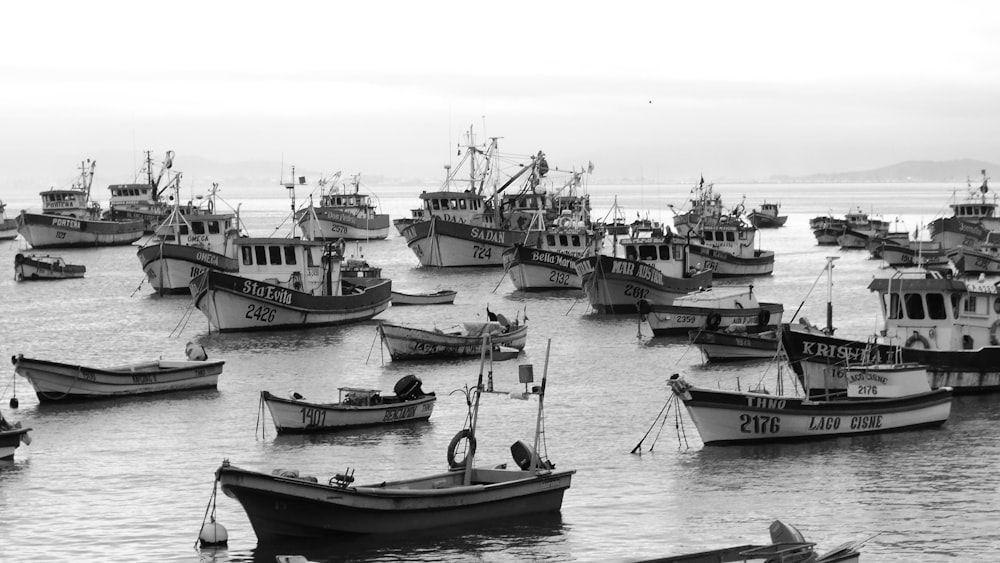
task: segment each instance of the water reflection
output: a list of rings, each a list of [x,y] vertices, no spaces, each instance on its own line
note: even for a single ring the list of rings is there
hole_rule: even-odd
[[[318,444],[349,446],[373,446],[385,441],[395,441],[403,445],[420,443],[429,433],[434,426],[430,420],[419,420],[399,423],[389,426],[382,426],[351,429],[320,433],[294,434],[285,434],[275,435],[272,441],[274,451],[279,452],[298,449]]]

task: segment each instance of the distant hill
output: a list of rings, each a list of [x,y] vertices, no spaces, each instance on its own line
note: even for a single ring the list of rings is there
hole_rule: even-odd
[[[970,159],[947,161],[907,161],[877,169],[849,172],[824,173],[801,176],[773,176],[767,181],[779,183],[859,183],[882,182],[964,182],[969,178],[974,183],[981,180],[983,169],[989,177],[991,170],[1000,173],[1000,166],[995,163]]]

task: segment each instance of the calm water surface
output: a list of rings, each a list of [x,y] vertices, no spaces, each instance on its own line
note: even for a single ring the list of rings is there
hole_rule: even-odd
[[[631,316],[597,316],[578,291],[521,294],[495,269],[423,270],[394,230],[388,240],[365,244],[360,249],[402,292],[454,288],[459,294],[453,306],[391,308],[377,318],[442,328],[485,317],[485,310],[530,317],[527,352],[517,361],[494,364],[495,388],[516,391],[518,363],[532,363],[539,378],[544,368],[546,343],[551,338],[545,443],[557,466],[578,469],[560,515],[443,532],[332,543],[259,546],[240,505],[220,494],[216,517],[231,533],[228,550],[196,550],[195,543],[213,487],[213,473],[223,459],[254,470],[293,469],[325,479],[350,467],[361,484],[439,471],[446,466],[446,446],[466,415],[465,397],[449,392],[476,383],[479,359],[428,363],[392,363],[376,341],[376,320],[348,327],[254,334],[210,334],[206,320],[186,296],[156,297],[144,282],[133,247],[51,251],[88,268],[86,279],[44,283],[14,283],[12,265],[18,242],[0,245],[0,263],[12,267],[0,282],[0,353],[106,366],[155,358],[182,358],[185,343],[193,339],[226,364],[218,390],[67,405],[39,405],[26,380],[10,376],[0,383],[0,405],[8,417],[34,428],[32,446],[18,448],[14,462],[0,466],[0,561],[273,561],[274,553],[297,553],[318,561],[626,561],[767,539],[767,525],[776,518],[795,525],[823,551],[845,541],[874,537],[865,545],[863,561],[993,561],[1000,546],[1000,495],[997,397],[956,397],[951,420],[941,429],[792,445],[704,448],[686,413],[649,433],[641,456],[629,453],[650,427],[667,398],[665,379],[679,372],[697,385],[727,387],[772,381],[779,369],[767,362],[703,366],[699,351],[677,338],[655,338]],[[910,230],[946,212],[953,185],[877,185],[718,185],[727,205],[735,205],[745,193],[748,210],[766,200],[781,202],[789,226],[761,233],[761,247],[777,251],[774,276],[726,283],[753,283],[761,301],[784,302],[787,320],[795,309],[818,325],[825,322],[826,281],[818,279],[827,255],[838,256],[833,289],[837,334],[862,338],[879,328],[875,298],[864,288],[882,266],[862,252],[817,246],[806,222],[813,216],[863,207]],[[440,399],[430,422],[320,436],[276,437],[270,419],[259,417],[259,391],[298,392],[314,400],[334,400],[340,385],[390,389],[400,376],[415,372]],[[509,444],[533,436],[536,403],[497,394],[483,396],[477,458],[487,464],[510,462]],[[637,211],[669,221],[668,203],[683,207],[689,186],[592,187],[595,216],[603,216],[615,196],[632,218]],[[241,212],[253,234],[270,234],[287,217],[288,201],[276,198],[243,200]],[[394,217],[407,216],[421,187],[379,189],[382,207]],[[39,207],[36,197],[5,197],[9,211]],[[11,411],[7,400],[16,393],[21,408]],[[239,189],[226,187],[223,193],[235,202]]]

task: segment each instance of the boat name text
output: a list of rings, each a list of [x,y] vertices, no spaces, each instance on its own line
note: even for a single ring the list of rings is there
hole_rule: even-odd
[[[289,305],[292,303],[292,294],[290,290],[282,288],[267,285],[263,285],[254,281],[246,280],[243,285],[242,292],[248,295],[282,304]]]
[[[505,233],[502,231],[488,230],[475,227],[471,229],[470,236],[475,239],[483,240],[492,243],[504,245],[506,244],[505,237]]]
[[[416,405],[411,405],[411,406],[395,408],[386,410],[383,418],[383,422],[390,422],[412,418],[416,413]]]
[[[61,227],[63,228],[79,230],[81,225],[80,221],[75,220],[71,219],[61,218],[52,218],[52,225],[55,227]]]

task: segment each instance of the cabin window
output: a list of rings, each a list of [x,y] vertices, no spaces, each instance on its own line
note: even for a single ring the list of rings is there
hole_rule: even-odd
[[[670,245],[659,245],[659,256],[660,260],[670,260]]]
[[[195,222],[191,223],[192,229],[195,235],[201,235],[205,234],[205,227],[204,223],[199,221],[200,222]]]
[[[626,259],[633,260],[637,260],[637,251],[635,246],[630,245],[625,247],[626,255]]]
[[[893,293],[889,295],[890,299],[890,303],[888,315],[888,319],[898,319],[902,318],[902,311],[898,294]]]
[[[560,235],[559,236],[559,241],[560,245],[564,247],[568,246],[568,239],[567,235],[563,234],[562,234]]]
[[[655,245],[639,245],[639,260],[647,261],[650,260],[657,260],[657,249]]]
[[[185,223],[178,225],[178,230],[180,235],[187,235],[189,232],[188,225]]]
[[[461,209],[464,210],[467,208],[467,201],[463,199],[462,199],[458,201],[460,210]]]
[[[977,311],[977,306],[978,298],[973,296],[968,296],[965,301],[963,308],[963,312],[967,313],[971,313],[975,314]]]
[[[290,265],[294,265],[297,263],[296,259],[295,250],[295,246],[284,246],[285,264]]]
[[[548,246],[555,246],[555,236],[551,234],[547,234],[546,237],[546,242]]]
[[[739,234],[739,239],[742,240],[746,240],[747,236],[747,235],[746,231],[740,231]]]
[[[459,209],[458,204],[456,199],[451,199],[450,202],[450,208],[453,209]]]
[[[943,295],[936,293],[930,293],[926,295],[928,316],[932,319],[947,319],[947,312]]]
[[[281,246],[268,246],[269,264],[276,265],[282,265],[281,252]]]
[[[735,233],[731,231],[728,231],[725,233],[726,237],[726,241],[730,242],[734,242],[735,240]]]
[[[245,246],[241,248],[242,254],[242,261],[243,265],[253,265],[253,248]]]
[[[440,208],[440,204],[439,200],[434,199],[436,200],[431,200],[431,205],[432,203],[433,210],[439,210]]]
[[[220,234],[220,223],[214,220],[208,222],[208,232],[211,234]]]
[[[314,258],[312,248],[305,248],[305,254],[307,261],[307,267],[316,267]]]
[[[961,295],[957,293],[953,293],[951,296],[951,303],[956,319],[960,318],[961,314],[960,304],[961,302]]]
[[[267,265],[266,246],[255,246],[254,249],[255,249],[256,265]]]
[[[572,235],[571,239],[572,245],[572,246],[577,247],[581,246],[581,242],[580,237],[579,235]]]
[[[917,320],[926,318],[925,317],[923,301],[920,294],[910,293],[904,295],[904,302],[906,310],[906,314],[909,319]]]
[[[440,206],[442,210],[446,210],[449,209],[449,204],[447,199],[444,199],[440,200]]]

